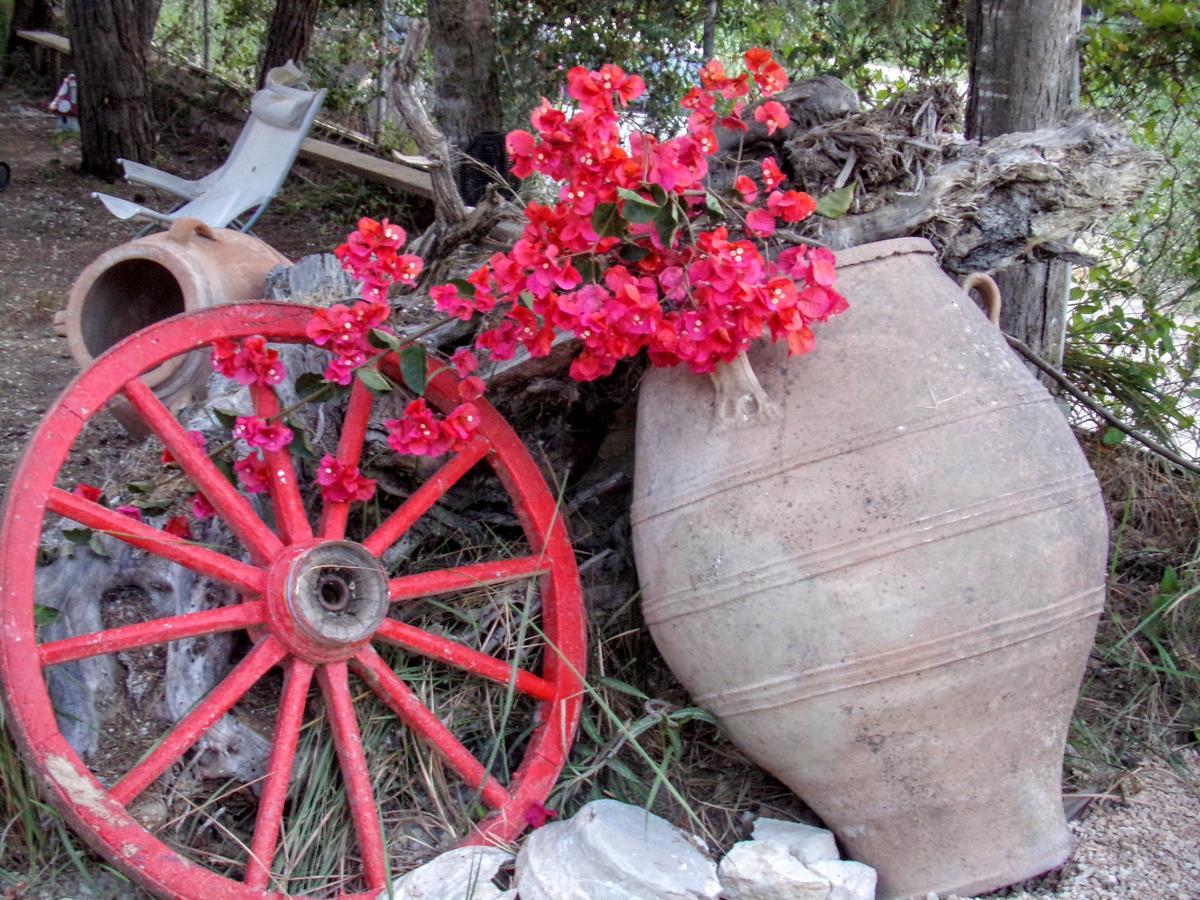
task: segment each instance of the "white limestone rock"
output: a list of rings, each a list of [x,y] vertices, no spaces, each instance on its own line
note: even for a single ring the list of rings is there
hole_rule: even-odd
[[[587,805],[569,820],[551,823],[533,832],[526,840],[517,857],[515,886],[521,900],[716,900],[721,892],[714,865],[667,821],[640,808],[611,800],[598,800]]]
[[[813,862],[809,867],[813,872],[827,879],[831,885],[829,900],[875,900],[877,876],[873,868],[860,862],[852,861],[835,860]]]
[[[386,889],[378,895],[377,900],[458,900],[506,900],[515,896],[512,891],[501,891],[492,883],[492,879],[501,867],[513,860],[513,855],[494,847],[460,847],[442,854],[427,863],[396,880],[390,893]]]
[[[831,892],[830,882],[807,867],[782,844],[772,840],[754,840],[736,843],[720,863],[719,874],[723,897],[727,900],[828,900]]]
[[[834,836],[829,830],[800,823],[768,818],[759,818],[752,825],[752,835],[755,841],[770,841],[783,845],[798,859],[806,865],[820,861],[829,861],[841,859]]]

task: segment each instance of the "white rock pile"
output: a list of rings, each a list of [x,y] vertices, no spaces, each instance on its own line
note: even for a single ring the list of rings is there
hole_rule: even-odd
[[[591,802],[570,819],[545,825],[528,836],[516,858],[513,889],[501,890],[492,880],[514,857],[496,848],[458,848],[397,879],[390,892],[380,894],[379,900],[529,900],[875,900],[876,872],[866,864],[841,860],[832,833],[803,824],[763,818],[754,823],[751,840],[737,843],[717,865],[702,850],[703,842],[640,808],[610,800]]]

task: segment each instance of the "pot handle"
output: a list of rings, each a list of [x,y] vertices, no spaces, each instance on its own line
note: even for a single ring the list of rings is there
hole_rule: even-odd
[[[186,243],[194,234],[212,240],[218,240],[212,228],[200,219],[189,217],[183,217],[173,222],[167,233],[167,238],[180,243]]]
[[[973,290],[977,291],[982,299],[986,308],[986,315],[992,324],[999,327],[1002,298],[999,287],[991,277],[983,273],[971,273],[964,278],[961,285],[962,290],[968,294]]]
[[[710,375],[716,394],[714,416],[718,429],[758,425],[781,418],[781,410],[769,397],[759,381],[745,353],[741,353],[731,362],[718,365]]]

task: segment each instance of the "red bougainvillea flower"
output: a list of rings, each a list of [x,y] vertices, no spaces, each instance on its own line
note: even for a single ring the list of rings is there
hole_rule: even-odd
[[[764,209],[755,209],[746,215],[746,230],[748,234],[759,237],[770,237],[776,229],[776,220],[771,211]]]
[[[187,433],[190,440],[202,452],[206,451],[206,442],[204,434],[197,430],[189,430]],[[169,449],[164,448],[161,455],[160,460],[164,465],[173,464],[177,461]]]
[[[138,521],[142,521],[142,510],[135,506],[129,505],[121,505],[114,508],[115,512]]]
[[[550,820],[557,816],[556,811],[548,808],[539,802],[535,801],[524,813],[526,823],[531,827],[536,829],[542,827]]]
[[[265,337],[254,335],[244,339],[240,344],[228,339],[218,339],[212,344],[211,364],[215,371],[244,385],[259,383],[267,385],[279,384],[286,375],[286,370],[280,361],[278,352],[266,345]]]
[[[100,502],[103,495],[101,489],[90,484],[79,482],[73,489],[71,493],[91,502]]]
[[[190,540],[192,536],[190,524],[186,516],[180,515],[176,515],[169,518],[163,526],[163,530],[167,533],[185,540]]]
[[[271,470],[265,459],[257,452],[253,452],[234,463],[233,468],[243,489],[248,493],[253,494],[267,492],[272,476]]]
[[[195,519],[204,520],[215,516],[215,509],[205,495],[199,492],[193,495],[191,502],[191,514]]]
[[[316,477],[323,499],[328,502],[341,502],[366,501],[374,494],[376,482],[360,474],[358,467],[345,468],[333,455],[325,454],[320,461],[317,468]]]
[[[773,100],[769,100],[760,105],[755,109],[754,116],[755,120],[766,125],[768,136],[773,135],[777,129],[784,128],[791,122],[786,110],[781,104]]]
[[[479,365],[477,357],[468,348],[460,348],[453,353],[450,358],[451,365],[460,378],[464,378],[477,371]]]
[[[292,442],[293,434],[289,428],[279,423],[273,423],[262,417],[250,417],[238,416],[231,432],[235,438],[243,440],[252,447],[258,447],[268,451],[278,451]]]
[[[434,457],[443,455],[450,449],[452,437],[446,434],[434,411],[430,409],[423,398],[417,398],[406,407],[403,418],[388,420],[384,424],[388,431],[387,442],[392,449],[401,454]]]
[[[462,449],[478,429],[480,422],[478,409],[472,404],[468,402],[459,405],[448,414],[441,424],[443,435],[450,441],[450,450],[457,451]]]
[[[768,191],[773,190],[781,184],[785,179],[774,157],[767,157],[762,162],[762,176],[763,182]]]
[[[772,191],[768,198],[768,208],[772,214],[782,219],[787,223],[793,223],[801,221],[812,215],[816,208],[816,202],[808,193],[792,190],[786,192]]]
[[[758,196],[758,187],[752,179],[745,175],[741,175],[734,181],[734,188],[740,194],[743,201],[747,204],[752,204]]]
[[[456,389],[459,399],[463,401],[469,401],[477,399],[481,397],[485,390],[485,385],[482,379],[476,376],[470,376],[461,379]]]

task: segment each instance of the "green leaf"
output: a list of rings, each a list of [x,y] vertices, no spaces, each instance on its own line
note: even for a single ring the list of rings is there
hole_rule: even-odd
[[[592,283],[596,283],[600,276],[600,268],[597,262],[591,257],[580,257],[575,260],[575,266],[581,277],[585,282]]]
[[[371,345],[380,349],[389,349],[396,352],[400,352],[404,344],[403,340],[397,336],[391,333],[374,327],[370,332],[368,338]]]
[[[211,413],[218,423],[224,427],[231,428],[235,425],[238,415],[234,413],[214,408],[212,408]]]
[[[151,481],[139,481],[126,484],[126,489],[132,493],[144,494],[153,492],[157,486],[155,482]]]
[[[621,246],[618,255],[622,261],[631,264],[639,262],[647,257],[650,253],[649,249],[638,245],[625,243]]]
[[[618,188],[618,194],[623,201],[622,217],[628,222],[636,224],[642,224],[654,222],[663,207],[646,200],[633,191],[623,188]]]
[[[88,543],[91,539],[94,533],[90,528],[83,527],[79,528],[65,529],[61,532],[64,538],[74,544],[80,545]]]
[[[602,676],[597,679],[598,683],[624,694],[643,700],[650,699],[648,695],[636,687],[625,682],[608,676]]]
[[[355,370],[355,374],[359,381],[374,393],[385,393],[392,391],[392,384],[388,378],[372,366],[364,366]]]
[[[170,504],[159,500],[139,499],[131,500],[131,505],[141,510],[145,516],[151,517],[162,515],[170,508]]]
[[[102,543],[100,534],[93,534],[91,538],[88,542],[88,546],[92,553],[101,557],[109,557],[110,555],[108,551]]]
[[[670,248],[673,244],[680,226],[679,211],[676,204],[672,203],[661,208],[654,222],[655,227],[661,242],[664,246]]]
[[[619,237],[625,233],[625,223],[621,218],[616,203],[605,203],[596,205],[591,218],[591,225],[599,237]]]
[[[426,389],[428,368],[426,350],[423,345],[416,344],[406,347],[400,354],[400,368],[404,383],[409,389],[419,396],[423,395]]]
[[[465,297],[474,297],[476,292],[476,286],[465,279],[459,278],[455,279],[451,279],[448,283],[454,286],[458,289],[459,294]]]
[[[710,191],[705,191],[705,208],[707,213],[715,218],[725,219],[725,212],[718,197]]]
[[[49,625],[56,621],[60,615],[60,610],[53,607],[35,603],[34,606],[34,617],[35,627],[40,628],[44,626]]]
[[[1125,432],[1115,427],[1110,427],[1105,432],[1102,438],[1102,444],[1105,446],[1114,446],[1125,440],[1126,436]]]
[[[854,195],[854,184],[851,183],[836,191],[821,197],[817,203],[816,213],[827,218],[836,220],[845,215],[849,209]]]

